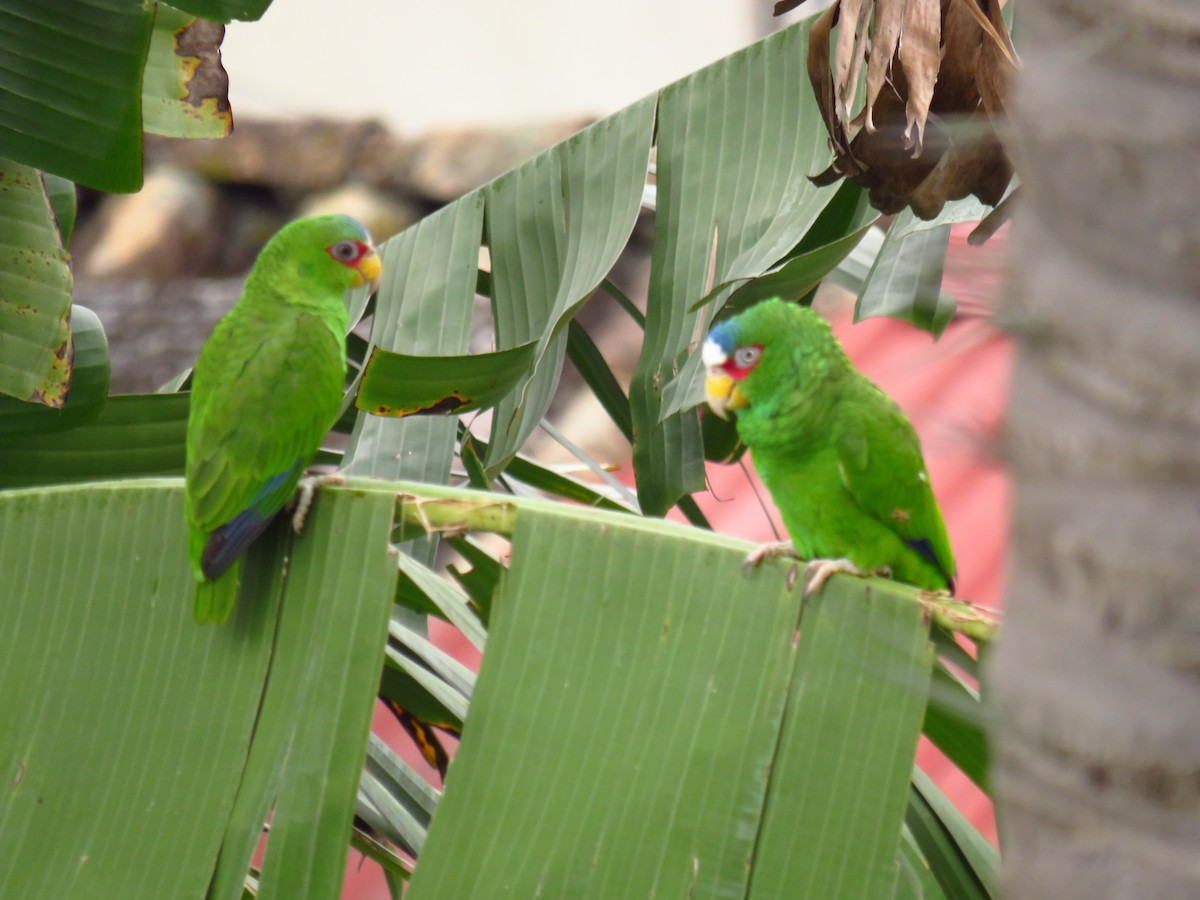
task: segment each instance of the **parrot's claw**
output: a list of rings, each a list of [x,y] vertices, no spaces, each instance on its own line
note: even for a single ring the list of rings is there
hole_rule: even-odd
[[[940,589],[938,590],[921,590],[917,592],[917,597],[919,601],[941,600],[954,599],[954,595],[948,589]],[[963,603],[969,606],[972,605],[970,601],[964,600],[957,601]]]
[[[805,573],[806,583],[803,596],[809,596],[817,592],[832,575],[840,573],[862,576],[869,573],[864,573],[848,559],[844,558],[837,559],[818,559],[808,562],[805,567]]]
[[[344,476],[337,474],[327,474],[309,477],[301,480],[298,487],[298,491],[292,516],[292,524],[293,532],[298,535],[302,532],[317,489],[326,485],[343,485],[347,482]]]
[[[790,568],[785,580],[785,585],[788,592],[790,592],[794,589],[795,585],[799,578],[799,564],[793,564]]]
[[[772,558],[780,558],[801,559],[791,542],[772,542],[760,545],[746,556],[742,566],[743,571],[759,566],[765,561]]]

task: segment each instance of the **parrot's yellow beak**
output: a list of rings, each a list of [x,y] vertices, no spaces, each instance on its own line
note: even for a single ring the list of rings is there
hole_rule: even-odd
[[[748,407],[748,402],[740,390],[736,381],[727,374],[710,371],[705,380],[705,394],[707,402],[713,412],[723,419],[729,419],[729,412]]]
[[[382,265],[379,255],[375,250],[371,250],[368,254],[364,255],[355,269],[355,277],[352,283],[355,288],[368,283],[373,291],[378,289],[382,273]]]

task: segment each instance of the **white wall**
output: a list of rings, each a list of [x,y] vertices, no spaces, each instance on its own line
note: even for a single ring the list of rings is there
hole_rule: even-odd
[[[768,21],[771,0],[507,0],[424,0],[276,0],[259,23],[231,23],[223,47],[223,62],[230,75],[234,113],[283,115],[301,113],[381,117],[402,133],[416,133],[439,126],[516,123],[610,112],[691,71],[757,39]]]

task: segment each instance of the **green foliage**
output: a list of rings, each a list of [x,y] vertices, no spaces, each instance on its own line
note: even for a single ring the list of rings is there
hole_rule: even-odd
[[[225,628],[201,628],[191,621],[180,481],[172,478],[0,493],[5,568],[4,597],[10,624],[0,641],[6,679],[24,686],[0,697],[6,732],[0,743],[0,769],[9,788],[0,797],[0,846],[15,848],[0,871],[0,895],[18,897],[200,897],[217,869],[215,897],[237,897],[267,812],[273,806],[272,852],[262,876],[262,897],[338,896],[345,858],[345,823],[352,807],[383,650],[381,641],[396,573],[386,554],[392,498],[349,494],[323,499],[309,524],[307,540],[293,543],[287,528],[275,528],[246,572],[247,590],[260,602],[242,604]],[[326,555],[337,534],[342,564],[330,566]]]
[[[0,308],[0,333],[4,339],[0,362],[0,393],[58,410],[65,404],[71,383],[71,358],[70,309],[72,278],[66,253],[55,222],[55,215],[37,169],[0,158],[0,271],[3,275]]]
[[[75,220],[75,182],[108,191],[136,192],[143,182],[143,130],[176,137],[221,137],[232,128],[225,74],[218,57],[223,28],[151,0],[7,0],[0,7],[0,40],[20,65],[0,66],[0,241],[5,303],[0,303],[0,336],[5,338],[0,364],[0,394],[57,408],[64,404],[72,386],[72,324],[69,313],[72,284],[66,251]],[[220,18],[258,18],[271,0],[192,0],[187,9]]]
[[[532,366],[537,345],[531,342],[494,353],[453,356],[411,356],[374,349],[366,365],[355,403],[359,409],[378,416],[404,416],[418,414],[458,414],[493,407],[500,398],[511,395],[515,387]]]
[[[784,567],[765,567],[745,577],[740,566],[747,545],[673,524],[626,516],[586,515],[565,506],[518,504],[512,557],[462,749],[412,885],[412,897],[483,896],[490,885],[505,884],[514,895],[601,897],[669,895],[836,896],[839,877],[846,896],[881,896],[894,878],[894,859],[931,658],[919,606],[903,589],[875,585],[866,595],[852,582],[807,605],[785,586]],[[857,847],[852,856],[824,852],[828,846]],[[512,825],[520,823],[520,852],[514,852]],[[791,641],[798,622],[804,636],[798,651]],[[574,585],[569,597],[553,588]]]
[[[0,77],[0,155],[103,190],[132,191],[141,185],[141,80],[153,29],[154,6],[138,0],[7,0],[0,12],[0,31],[21,50],[22,66],[4,68]]]
[[[187,394],[107,397],[107,356],[98,322],[76,307],[73,391],[61,413],[0,403],[0,488],[0,520],[0,583],[16,624],[0,642],[5,677],[40,687],[0,700],[12,739],[0,741],[0,846],[34,847],[0,875],[2,895],[71,896],[38,873],[59,872],[78,896],[175,896],[241,896],[267,811],[275,810],[259,887],[262,897],[336,897],[352,814],[360,818],[353,845],[384,865],[396,891],[406,869],[393,847],[420,858],[413,896],[468,896],[471,883],[551,884],[572,896],[645,896],[652,890],[775,895],[781,884],[808,884],[814,897],[848,877],[871,896],[964,883],[990,890],[993,862],[976,834],[930,791],[908,786],[921,721],[973,779],[986,786],[986,753],[975,691],[933,659],[921,604],[903,587],[838,578],[810,605],[784,588],[785,565],[742,575],[743,543],[639,516],[678,507],[693,520],[705,446],[695,409],[696,339],[713,318],[766,293],[805,294],[869,236],[873,216],[855,187],[816,189],[807,179],[829,156],[803,73],[808,26],[800,24],[641,100],[385,241],[369,347],[351,344],[354,359],[375,358],[343,401],[349,444],[322,457],[360,480],[322,493],[304,536],[278,528],[249,555],[245,603],[223,629],[192,624],[178,479],[110,481],[181,473]],[[366,731],[376,691],[447,725],[467,724],[444,799]],[[567,356],[632,448],[637,495],[557,431],[553,404]],[[888,245],[857,263],[865,312],[884,311],[938,329],[941,313],[921,306],[941,272],[934,231],[917,233],[930,247],[911,267]],[[418,369],[426,402],[465,392],[493,412],[487,441],[450,416],[379,418],[354,409],[407,403],[388,381]],[[577,315],[586,304],[615,302],[645,331],[636,372],[626,387]],[[644,204],[656,210],[649,302],[644,315],[607,280]],[[91,138],[50,123],[36,155],[0,127],[0,153],[86,181]],[[62,180],[31,179],[36,218],[0,197],[0,222],[41,223],[45,246],[63,249],[74,213]],[[478,681],[423,640],[423,616],[434,610],[487,652]],[[468,385],[452,359],[466,354],[477,289],[491,300],[497,350]],[[188,16],[257,18],[266,2],[195,0],[159,23],[153,39],[164,46]],[[123,128],[118,147],[140,147],[141,118],[125,96],[97,100],[104,128]],[[576,454],[595,479],[536,461],[526,441],[538,428]],[[147,58],[151,25],[126,7],[123,65]],[[462,556],[449,583],[430,570],[442,533]],[[472,536],[487,530],[510,537],[512,553]],[[127,161],[110,167],[128,188],[141,176]],[[465,474],[476,493],[437,488]],[[653,153],[656,187],[644,186]],[[925,712],[931,670],[936,700]]]
[[[6,439],[22,441],[20,447],[14,449],[28,459],[31,451],[35,452],[42,436],[54,433],[75,430],[94,421],[104,410],[108,400],[109,378],[109,361],[106,336],[99,318],[88,308],[75,304],[70,307],[71,328],[73,335],[73,361],[70,391],[70,402],[59,408],[52,408],[42,404],[21,401],[11,396],[0,395],[0,442]],[[0,477],[0,486],[20,483],[20,474],[9,467]],[[47,472],[43,477],[50,484],[61,479]],[[30,465],[27,474],[38,478],[36,465]]]

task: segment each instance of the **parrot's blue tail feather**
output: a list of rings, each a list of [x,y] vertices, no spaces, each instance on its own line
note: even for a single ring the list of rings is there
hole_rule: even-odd
[[[906,541],[907,545],[938,569],[946,580],[949,593],[953,596],[955,592],[956,572],[946,572],[936,555],[932,543],[928,540],[923,538]]]
[[[217,578],[236,561],[245,549],[264,531],[274,518],[274,512],[264,516],[252,510],[247,510],[211,533],[205,545],[201,559],[201,569],[206,579],[213,580]]]
[[[205,578],[210,580],[219,577],[269,525],[277,513],[290,498],[300,473],[302,461],[298,461],[289,469],[270,478],[243,512],[211,532],[204,547],[201,559],[201,568]]]

